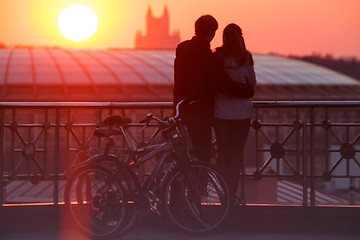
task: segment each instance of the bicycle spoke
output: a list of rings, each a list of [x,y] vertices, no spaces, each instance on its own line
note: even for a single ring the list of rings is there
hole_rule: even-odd
[[[221,224],[225,218],[229,210],[230,204],[230,191],[224,179],[213,167],[206,164],[191,164],[190,169],[190,176],[184,176],[185,172],[179,171],[172,176],[166,186],[165,195],[165,206],[166,212],[170,220],[183,231],[193,234],[208,232],[214,229]]]
[[[117,182],[115,177],[107,170],[101,167],[85,169],[78,169],[69,180],[66,186],[66,190],[65,197],[67,205],[77,225],[84,234],[90,237],[101,238],[107,238],[114,235],[128,231],[135,222],[136,217],[131,207],[128,206],[121,184]]]

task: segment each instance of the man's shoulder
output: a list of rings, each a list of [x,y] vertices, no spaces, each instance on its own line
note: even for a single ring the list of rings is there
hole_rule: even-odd
[[[205,42],[197,40],[196,38],[192,38],[192,39],[184,41],[179,44],[178,45],[176,49],[176,56],[179,57],[190,57],[211,55],[212,53],[211,48],[210,50],[210,45]]]
[[[179,46],[183,46],[187,45],[191,43],[191,39],[187,39],[189,40],[185,40],[179,43],[178,46],[179,48]]]
[[[187,41],[184,41],[178,44],[176,48],[176,56],[179,57],[183,57],[181,56],[186,55],[190,54],[188,53],[190,49],[191,41],[189,40],[185,40]]]
[[[192,43],[191,44],[191,40],[186,40],[178,44],[176,49],[180,49],[189,47]]]

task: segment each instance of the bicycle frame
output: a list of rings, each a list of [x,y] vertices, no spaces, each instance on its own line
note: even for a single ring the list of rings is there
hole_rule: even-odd
[[[171,154],[174,156],[178,156],[173,152],[172,142],[167,141],[161,144],[151,145],[143,149],[139,149],[135,150],[135,154],[136,153],[143,151],[149,150],[149,148],[154,148],[144,155],[141,156],[140,159],[133,161],[134,159],[130,158],[128,163],[126,165],[129,171],[133,171],[133,169],[157,156],[160,156],[154,168],[151,172],[149,178],[146,179],[142,186],[140,190],[140,195],[145,196],[151,189],[154,183],[155,178],[158,176],[160,170],[164,164],[167,157]],[[172,169],[174,167],[170,167],[165,173],[160,182],[161,183],[165,178],[169,172],[168,170]],[[174,166],[177,161],[175,160],[170,164]]]
[[[124,174],[126,177],[126,172],[131,172],[131,174],[135,173],[134,169],[157,156],[159,156],[155,165],[148,178],[147,177],[141,186],[139,178],[135,177],[137,184],[136,183],[137,189],[133,192],[134,196],[149,200],[150,207],[151,205],[151,197],[147,194],[151,193],[151,191],[154,186],[156,177],[160,176],[159,173],[163,166],[167,158],[170,154],[174,159],[159,180],[158,184],[160,189],[163,183],[166,178],[178,163],[181,167],[185,164],[178,160],[180,159],[177,151],[175,151],[174,146],[175,143],[183,142],[183,136],[177,126],[174,126],[168,129],[170,132],[174,131],[174,134],[169,134],[165,142],[162,143],[149,145],[144,147],[135,149],[130,151],[126,160],[122,164],[120,170],[114,174],[120,176],[118,175]],[[108,156],[112,156],[108,151]],[[152,193],[153,197],[157,194]],[[155,132],[157,135],[158,131]]]

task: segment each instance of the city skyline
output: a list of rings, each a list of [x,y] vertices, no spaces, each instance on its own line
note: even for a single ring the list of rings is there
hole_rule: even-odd
[[[166,5],[168,7],[170,19],[170,35],[176,30],[180,31],[181,40],[189,39],[194,35],[193,23],[201,14],[212,14],[219,21],[219,29],[212,44],[213,49],[221,44],[221,33],[226,24],[234,22],[242,26],[247,46],[251,51],[261,53],[276,53],[286,55],[307,55],[315,53],[323,55],[330,54],[336,57],[356,57],[360,60],[360,32],[356,30],[360,24],[358,13],[360,2],[355,0],[319,0],[315,1],[305,0],[300,1],[273,0],[239,1],[235,0],[213,1],[200,0],[195,2],[186,0],[182,1],[170,0],[139,0],[135,1],[125,0],[121,1],[111,0],[104,2],[92,0],[62,0],[56,1],[34,0],[15,0],[11,1],[0,1],[0,42],[9,47],[19,45],[80,48],[134,48],[136,31],[145,31],[147,10],[150,5],[155,17],[160,17]],[[76,4],[82,4],[92,9],[99,18],[99,26],[97,32],[88,40],[81,42],[73,42],[63,37],[56,24],[61,11],[67,7]]]

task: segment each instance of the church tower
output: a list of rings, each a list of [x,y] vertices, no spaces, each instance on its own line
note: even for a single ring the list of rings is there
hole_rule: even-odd
[[[135,39],[135,49],[175,49],[177,45],[180,41],[180,36],[179,31],[175,31],[171,36],[169,33],[169,15],[167,6],[164,7],[163,15],[159,18],[154,17],[151,10],[151,8],[149,5],[146,18],[146,36],[141,31],[137,31]]]

